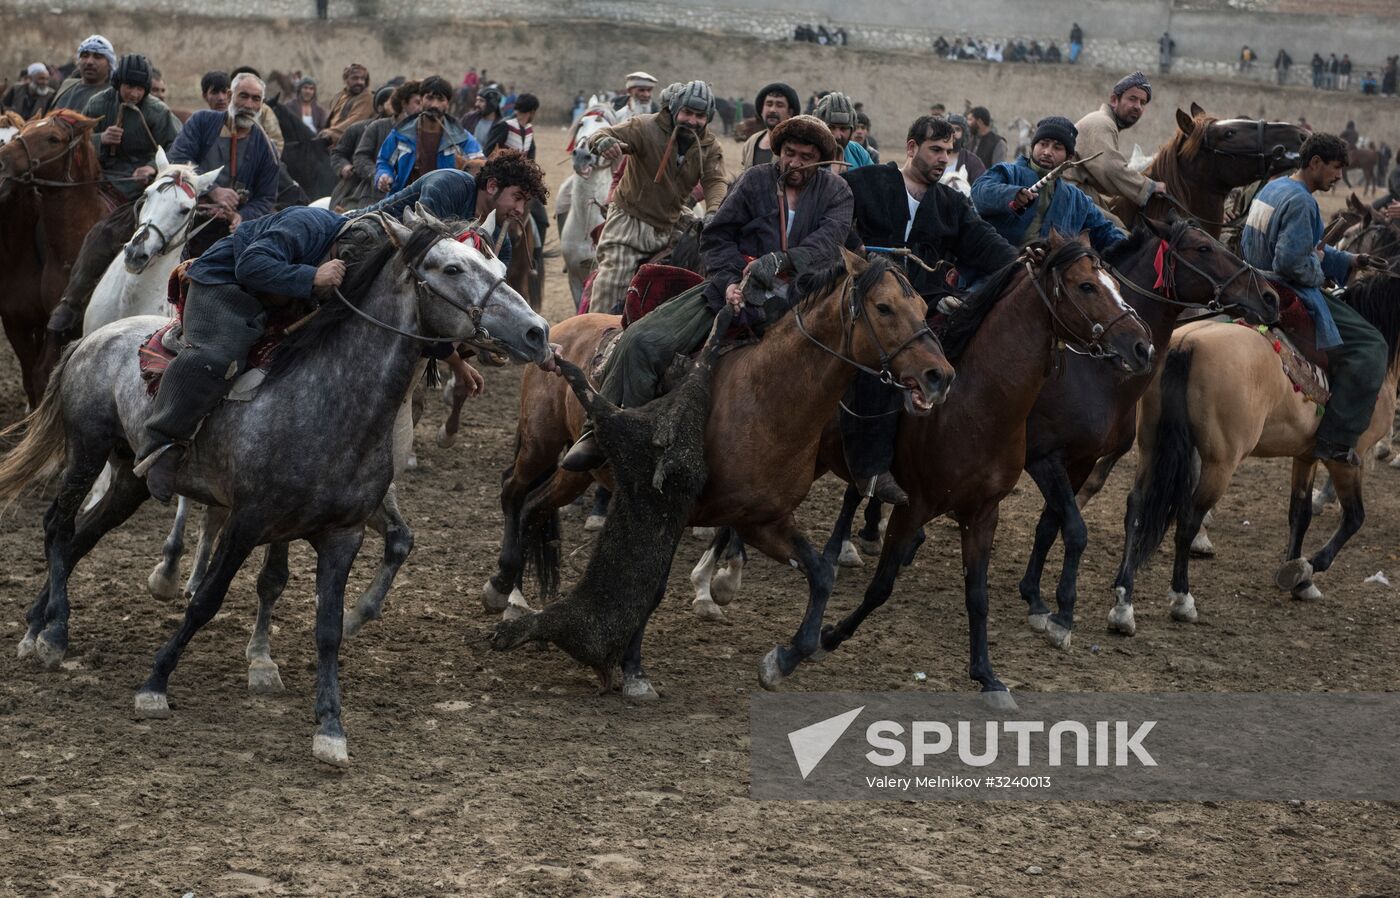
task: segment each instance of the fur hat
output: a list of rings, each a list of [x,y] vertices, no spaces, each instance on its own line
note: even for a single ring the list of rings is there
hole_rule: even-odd
[[[1044,139],[1051,139],[1059,142],[1064,146],[1069,156],[1073,156],[1078,132],[1076,126],[1067,118],[1059,116],[1051,116],[1042,119],[1038,122],[1031,142],[1032,146]]]
[[[818,147],[822,162],[838,159],[838,150],[835,139],[826,124],[819,119],[810,115],[800,114],[783,121],[769,132],[769,143],[774,156],[778,156],[784,143],[790,140],[794,142]]]
[[[764,101],[768,95],[777,94],[781,95],[786,101],[792,114],[797,114],[801,109],[801,104],[797,92],[790,85],[780,82],[774,82],[765,86],[757,93],[755,101],[755,114],[761,118]]]

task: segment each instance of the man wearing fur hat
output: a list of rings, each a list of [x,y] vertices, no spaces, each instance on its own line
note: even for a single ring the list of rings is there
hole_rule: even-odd
[[[744,144],[741,153],[741,168],[746,169],[771,162],[774,157],[768,135],[778,124],[791,118],[800,111],[800,101],[796,92],[791,86],[781,82],[775,82],[765,86],[758,92],[755,103],[756,114],[764,127],[750,136]]]
[[[1108,102],[1076,123],[1078,153],[1084,159],[1102,152],[1098,158],[1066,173],[1066,179],[1077,185],[1100,207],[1106,208],[1113,197],[1123,197],[1139,208],[1144,207],[1154,194],[1165,194],[1167,186],[1129,168],[1128,159],[1120,147],[1122,132],[1138,122],[1152,98],[1152,86],[1143,73],[1135,72],[1121,79],[1114,87]]]
[[[1066,117],[1052,116],[1042,119],[1036,126],[1029,155],[993,166],[972,186],[972,199],[980,216],[1011,243],[1023,247],[1032,241],[1046,238],[1052,229],[1069,238],[1087,231],[1095,249],[1101,251],[1125,238],[1125,234],[1114,225],[1083,191],[1062,179],[1051,182],[1038,192],[1030,189],[1050,171],[1074,155],[1078,130]]]
[[[116,57],[112,43],[102,35],[94,34],[83,41],[78,47],[76,71],[62,83],[49,106],[49,111],[67,108],[81,113],[90,99],[108,87],[112,72],[116,67]]]
[[[613,100],[613,107],[617,112],[619,121],[639,115],[658,113],[660,109],[652,98],[658,79],[642,70],[625,75],[625,93]]]
[[[672,299],[626,329],[609,362],[599,392],[621,407],[636,407],[654,399],[663,373],[676,353],[689,352],[703,343],[719,310],[728,304],[737,314],[735,321],[760,330],[784,314],[796,297],[774,291],[780,279],[827,267],[837,260],[851,226],[853,201],[847,182],[820,164],[840,158],[835,140],[821,120],[801,114],[778,124],[769,135],[774,161],[749,168],[736,181],[701,236],[701,250],[708,281]],[[561,463],[566,470],[583,471],[602,465],[604,458],[589,427]],[[747,287],[739,285],[747,275]]]
[[[707,210],[715,211],[725,197],[727,186],[721,144],[706,128],[714,113],[714,96],[705,81],[691,81],[674,92],[666,108],[657,113],[635,116],[619,124],[598,130],[590,139],[592,151],[613,165],[625,155],[629,159],[613,196],[597,245],[597,273],[591,289],[590,309],[600,312],[613,312],[621,309],[628,284],[642,261],[666,247],[697,181],[702,185]]]

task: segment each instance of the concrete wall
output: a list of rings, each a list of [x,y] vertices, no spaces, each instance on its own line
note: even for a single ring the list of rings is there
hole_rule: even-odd
[[[1118,74],[1085,67],[1018,66],[932,60],[925,54],[766,42],[642,26],[589,22],[519,24],[404,21],[385,23],[243,20],[140,14],[71,13],[60,18],[22,16],[0,10],[0,59],[17,60],[48,57],[55,47],[71,47],[93,31],[107,34],[121,51],[138,49],[149,54],[164,71],[177,106],[196,107],[198,76],[208,69],[246,63],[264,70],[301,68],[332,87],[345,63],[353,59],[367,63],[377,83],[397,73],[418,76],[439,72],[455,82],[470,64],[540,95],[546,121],[560,122],[573,91],[620,85],[624,73],[641,67],[666,81],[707,78],[722,96],[751,98],[757,87],[771,80],[788,80],[805,97],[815,89],[841,89],[865,103],[885,146],[898,145],[909,122],[935,100],[959,110],[965,99],[990,108],[998,122],[1056,114],[1077,118],[1100,104]],[[1356,118],[1364,134],[1400,145],[1400,103],[1388,98],[1352,96],[1180,75],[1154,78],[1157,97],[1132,137],[1148,150],[1172,134],[1175,109],[1196,101],[1215,113],[1293,120],[1302,115],[1319,128],[1339,130],[1348,118]]]

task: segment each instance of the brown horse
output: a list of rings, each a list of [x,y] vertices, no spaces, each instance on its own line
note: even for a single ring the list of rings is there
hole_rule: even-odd
[[[1362,188],[1367,195],[1374,194],[1377,188],[1377,170],[1380,158],[1378,152],[1370,147],[1361,147],[1349,146],[1347,164],[1343,174],[1343,182],[1348,188],[1352,187],[1348,177],[1349,172],[1360,169],[1362,176]]]
[[[46,384],[50,353],[44,352],[47,317],[59,300],[87,232],[120,202],[107,191],[91,137],[97,120],[64,110],[26,124],[14,139],[0,148],[0,216],[4,219],[6,265],[0,276],[0,311],[8,337],[20,360],[25,391],[31,407],[36,405]],[[26,256],[37,251],[40,261],[37,283]]]
[[[529,220],[509,219],[505,230],[512,242],[512,254],[506,277],[506,283],[527,300],[533,310],[538,312],[543,304],[544,273],[543,253],[537,253],[538,244],[534,227]]]
[[[910,497],[908,504],[893,508],[876,571],[859,607],[833,627],[823,629],[817,656],[781,647],[770,652],[761,668],[761,684],[770,689],[804,659],[814,660],[852,637],[862,621],[889,598],[901,567],[910,561],[920,542],[922,525],[946,513],[960,524],[970,643],[970,674],[995,707],[1015,707],[1008,691],[993,673],[987,639],[987,574],[1001,500],[1014,488],[1026,461],[1026,421],[1045,382],[1057,365],[1061,347],[1112,361],[1125,375],[1138,376],[1152,369],[1152,335],[1120,295],[1118,285],[1089,246],[1052,235],[1050,252],[1040,267],[1024,260],[995,275],[952,316],[944,341],[958,368],[958,383],[945,403],[928,416],[901,421],[893,472]],[[824,433],[820,462],[849,481],[834,418]],[[858,502],[850,493],[826,549],[833,561]]]
[[[843,265],[819,282],[792,285],[802,298],[792,311],[771,325],[761,342],[732,350],[721,359],[713,376],[713,408],[705,433],[710,479],[690,518],[693,525],[733,525],[747,543],[804,573],[810,587],[807,614],[793,642],[803,656],[816,649],[818,625],[833,582],[830,567],[799,532],[793,514],[816,478],[819,437],[857,370],[881,370],[891,381],[906,387],[906,411],[924,414],[944,399],[955,374],[925,322],[926,306],[901,272],[879,259],[868,262],[846,252]],[[561,378],[529,370],[523,378],[515,460],[505,473],[501,501],[506,524],[498,571],[484,587],[486,609],[500,611],[525,605],[519,590],[528,544],[546,596],[558,586],[558,509],[583,493],[592,477],[556,468],[560,453],[579,435],[584,411]],[[587,314],[567,319],[550,331],[565,358],[587,370],[605,330],[618,326],[619,315]],[[624,683],[641,679],[639,629],[624,660]],[[605,467],[598,479],[611,480]]]
[[[1165,184],[1174,201],[1155,196],[1143,211],[1156,220],[1166,220],[1170,211],[1183,211],[1200,221],[1212,235],[1218,238],[1223,222],[1225,200],[1231,190],[1297,166],[1297,154],[1307,134],[1294,124],[1246,119],[1221,120],[1207,114],[1199,105],[1192,103],[1190,114],[1176,109],[1178,132],[1159,150],[1143,174]],[[1110,204],[1112,211],[1130,228],[1134,226],[1140,211],[1130,202],[1116,197]]]
[[[1269,340],[1251,328],[1219,323],[1195,323],[1175,332],[1161,378],[1143,397],[1138,434],[1138,475],[1127,504],[1124,553],[1115,584],[1117,601],[1109,616],[1109,629],[1131,635],[1135,630],[1132,596],[1136,571],[1162,541],[1171,522],[1175,521],[1175,558],[1169,595],[1172,618],[1193,623],[1198,615],[1189,582],[1190,549],[1204,518],[1226,490],[1237,466],[1246,456],[1293,458],[1287,559],[1276,575],[1276,583],[1302,600],[1322,597],[1311,576],[1328,569],[1345,542],[1363,525],[1362,471],[1342,463],[1325,462],[1342,504],[1342,518],[1334,535],[1312,559],[1302,557],[1302,544],[1313,513],[1312,484],[1317,463],[1312,454],[1319,419],[1316,405],[1294,390]],[[1394,415],[1400,356],[1400,280],[1383,275],[1352,282],[1344,299],[1382,333],[1389,351],[1389,366],[1369,426],[1356,449],[1363,457],[1389,429]]]

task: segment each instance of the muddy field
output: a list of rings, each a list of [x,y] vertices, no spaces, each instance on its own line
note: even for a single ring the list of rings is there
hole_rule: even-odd
[[[12,658],[26,606],[42,583],[38,498],[17,504],[0,525],[0,721],[0,895],[114,896],[729,895],[1400,895],[1400,817],[1381,803],[756,803],[748,795],[747,714],[758,658],[794,628],[806,594],[796,573],[764,560],[749,565],[742,595],[719,624],[692,617],[685,575],[702,545],[684,541],[668,596],[647,634],[648,669],[663,699],[645,706],[596,695],[593,678],[557,651],[493,654],[484,642],[493,622],[481,611],[480,588],[493,568],[501,530],[496,487],[512,443],[520,371],[488,369],[488,395],[470,405],[459,445],[443,451],[431,439],[444,412],[434,401],[419,428],[419,466],[401,482],[401,501],[418,540],[383,619],[343,648],[343,691],[353,767],[335,772],[311,760],[313,560],[304,545],[294,550],[292,580],[278,611],[273,652],[287,689],[275,698],[248,695],[243,654],[256,604],[251,572],[239,576],[220,615],[197,637],[171,681],[172,720],[135,721],[131,696],[182,613],[179,604],[152,599],[144,588],[171,515],[152,503],[80,565],[73,581],[72,649],[63,670],[48,674]],[[1087,513],[1092,536],[1081,582],[1080,623],[1072,652],[1058,654],[1027,629],[1016,588],[1040,502],[1028,478],[1004,506],[991,577],[993,659],[1012,690],[1304,691],[1400,689],[1400,614],[1394,589],[1362,581],[1382,569],[1400,582],[1400,472],[1382,467],[1369,482],[1367,525],[1320,583],[1326,600],[1303,607],[1270,584],[1285,536],[1286,462],[1247,462],[1215,515],[1219,559],[1194,565],[1199,624],[1173,624],[1164,609],[1168,567],[1160,558],[1139,580],[1138,636],[1121,639],[1104,631],[1131,457]],[[955,533],[940,521],[891,601],[846,648],[785,683],[788,690],[967,690],[965,625]],[[812,532],[824,532],[835,512],[836,486],[821,482],[799,516]],[[0,421],[22,414],[14,362],[0,352]],[[566,517],[567,577],[581,572],[590,539],[577,516]],[[858,602],[865,574],[843,570],[831,607],[836,615]],[[548,312],[556,320],[569,308],[564,281],[551,261]],[[351,588],[364,588],[379,550],[370,539]],[[544,135],[541,160],[560,159],[558,132]],[[1312,546],[1337,520],[1331,511],[1316,523]]]

